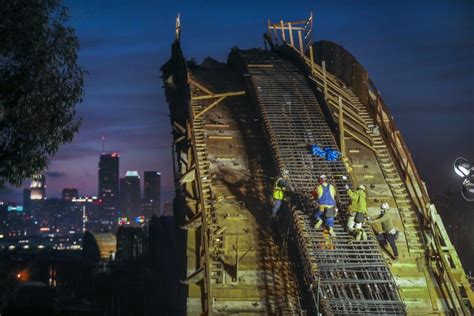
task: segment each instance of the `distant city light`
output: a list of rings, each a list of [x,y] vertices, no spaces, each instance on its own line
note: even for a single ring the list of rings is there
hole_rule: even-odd
[[[128,177],[139,177],[139,175],[138,171],[127,171],[125,176]]]
[[[130,223],[127,217],[119,217],[118,219],[118,223],[119,225],[123,225],[130,224]]]
[[[49,232],[50,230],[50,228],[48,227],[41,227],[40,230],[40,232]]]
[[[23,206],[19,205],[15,206],[8,206],[7,209],[8,212],[14,211],[19,212],[23,212]]]
[[[138,224],[143,224],[145,221],[145,216],[141,215],[142,216],[139,216],[135,218],[135,222]]]
[[[91,197],[81,197],[75,198],[74,196],[71,200],[71,202],[76,203],[80,203],[89,202],[91,203],[96,201],[97,199],[96,195]]]

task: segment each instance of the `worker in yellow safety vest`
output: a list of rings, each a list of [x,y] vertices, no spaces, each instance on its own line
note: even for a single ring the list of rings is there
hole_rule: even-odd
[[[352,191],[346,183],[345,187],[348,195],[351,201],[348,209],[350,213],[347,224],[348,231],[354,234],[356,240],[362,239],[366,235],[362,227],[363,224],[367,216],[368,212],[366,198],[366,188],[363,184],[359,185],[355,191]]]
[[[277,213],[281,207],[282,203],[285,198],[285,192],[291,188],[289,184],[289,174],[288,170],[284,169],[282,172],[282,176],[276,179],[274,186],[272,195],[273,199],[273,205],[271,217],[273,218],[276,217]]]

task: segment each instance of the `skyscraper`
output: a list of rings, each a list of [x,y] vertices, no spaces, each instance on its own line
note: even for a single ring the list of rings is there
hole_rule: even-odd
[[[107,215],[112,216],[116,215],[114,213],[118,205],[119,189],[119,156],[116,152],[109,154],[102,153],[100,157],[98,175],[99,180],[98,183],[98,197],[102,202],[102,206],[104,211]]]
[[[44,200],[46,197],[46,192],[45,177],[42,175],[38,175],[34,176],[30,185],[30,196],[31,200]]]
[[[42,175],[35,175],[32,179],[30,186],[30,202],[29,209],[30,207],[29,214],[34,218],[39,218],[43,213],[45,204],[44,202],[46,198],[46,192],[45,177]]]
[[[160,211],[161,195],[160,196],[161,188],[160,189],[161,181],[161,173],[157,171],[144,171],[144,197],[143,202],[144,210],[146,214],[143,214],[149,219],[153,214],[160,215]]]
[[[128,217],[129,219],[139,215],[140,211],[141,192],[140,185],[140,177],[137,171],[127,171],[125,177],[120,179],[121,215]]]

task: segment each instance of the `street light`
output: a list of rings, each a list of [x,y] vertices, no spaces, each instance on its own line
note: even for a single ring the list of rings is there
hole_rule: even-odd
[[[474,201],[474,164],[468,162],[468,160],[462,157],[458,157],[454,162],[454,169],[455,173],[464,179],[461,185],[461,194],[466,201]]]

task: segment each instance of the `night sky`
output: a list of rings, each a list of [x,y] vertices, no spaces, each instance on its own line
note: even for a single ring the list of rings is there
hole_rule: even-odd
[[[343,45],[364,65],[383,96],[412,153],[422,177],[432,193],[442,192],[459,182],[452,169],[452,161],[460,155],[474,161],[474,92],[474,2],[468,1],[387,1],[255,1],[118,1],[66,1],[71,17],[70,23],[75,29],[81,43],[79,63],[87,70],[84,102],[76,107],[83,121],[80,131],[71,144],[64,145],[51,160],[46,175],[48,197],[59,196],[63,187],[77,187],[81,195],[97,195],[97,169],[99,156],[102,151],[101,136],[106,137],[106,152],[117,151],[120,155],[120,174],[122,178],[127,170],[161,170],[163,177],[163,200],[171,199],[173,191],[170,125],[159,68],[170,57],[170,46],[174,38],[174,26],[176,14],[181,12],[182,34],[181,40],[185,55],[189,59],[193,57],[199,62],[208,55],[224,62],[231,47],[250,48],[263,46],[262,34],[265,30],[268,17],[272,20],[305,18],[311,10],[315,13],[313,40],[328,39]],[[6,188],[0,191],[0,198],[21,201],[21,189]]]

